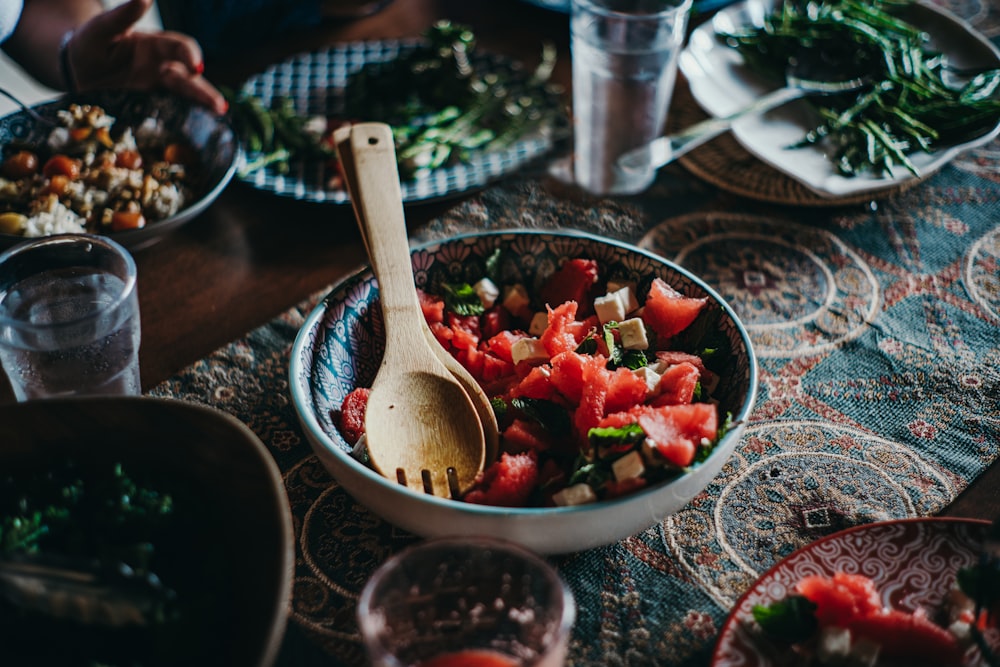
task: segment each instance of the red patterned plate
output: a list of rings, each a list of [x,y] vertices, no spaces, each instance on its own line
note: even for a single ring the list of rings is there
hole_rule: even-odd
[[[779,650],[760,638],[754,628],[752,609],[757,604],[770,604],[793,592],[796,583],[808,574],[830,576],[839,571],[870,577],[882,595],[884,604],[903,610],[912,611],[922,607],[932,613],[941,606],[958,570],[976,563],[988,521],[971,519],[933,518],[917,518],[874,523],[847,529],[818,540],[794,552],[766,572],[737,602],[723,626],[713,654],[711,667],[777,667],[796,664],[802,658]]]

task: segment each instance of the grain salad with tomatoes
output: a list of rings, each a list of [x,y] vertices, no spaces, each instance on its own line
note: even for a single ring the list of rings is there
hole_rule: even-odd
[[[678,475],[704,460],[731,426],[729,414],[722,414],[713,394],[730,353],[727,342],[714,334],[716,311],[708,307],[708,299],[684,296],[660,278],[654,278],[641,298],[634,284],[603,275],[599,261],[587,258],[568,259],[532,294],[523,284],[499,284],[487,275],[473,283],[441,284],[437,293],[419,290],[423,314],[438,342],[469,370],[491,398],[501,432],[500,453],[459,500],[479,504],[515,507],[540,507],[579,505],[623,496]],[[341,435],[363,456],[365,411],[369,389],[357,388],[344,399],[339,416]]]
[[[198,166],[195,151],[187,144],[173,140],[154,117],[135,127],[116,128],[114,117],[98,105],[73,104],[57,112],[56,123],[43,145],[6,145],[0,169],[0,232],[28,237],[36,237],[62,233],[92,233],[109,234],[143,227],[147,224],[171,217],[181,210],[191,198],[190,171]]]

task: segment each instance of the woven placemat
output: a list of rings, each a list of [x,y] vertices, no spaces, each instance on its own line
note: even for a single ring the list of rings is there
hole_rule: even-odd
[[[697,177],[727,192],[763,202],[802,206],[821,206],[826,207],[856,204],[889,198],[911,188],[926,179],[929,174],[920,179],[912,179],[892,188],[850,196],[833,198],[821,196],[794,179],[753,156],[730,134],[726,132],[678,159],[681,165]],[[683,76],[679,76],[667,124],[667,133],[677,132],[709,117],[694,98]]]

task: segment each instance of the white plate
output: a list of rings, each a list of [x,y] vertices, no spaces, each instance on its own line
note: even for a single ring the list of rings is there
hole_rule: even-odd
[[[892,177],[861,175],[850,178],[839,175],[821,147],[788,148],[802,139],[804,133],[815,126],[815,117],[807,101],[796,101],[771,112],[742,119],[734,124],[733,135],[748,152],[822,196],[836,198],[893,188],[916,177],[901,169]],[[738,52],[717,40],[715,33],[731,31],[746,25],[762,26],[766,13],[765,3],[752,0],[721,10],[713,19],[694,30],[679,63],[696,101],[708,113],[716,117],[727,116],[748,105],[776,86],[755,75],[744,63]],[[960,67],[1000,67],[1000,51],[985,38],[956,16],[938,7],[918,3],[909,8],[906,19],[930,34],[930,47],[947,54],[951,62]],[[910,159],[923,177],[938,170],[962,151],[991,141],[1000,131],[999,125],[974,140],[929,154],[914,154]]]
[[[291,98],[298,113],[336,118],[344,115],[344,91],[349,75],[369,63],[388,61],[416,48],[417,40],[352,42],[316,52],[302,53],[249,78],[243,87],[243,92],[260,98],[266,108],[276,96]],[[463,163],[422,173],[401,183],[403,199],[406,203],[444,198],[479,188],[522,167],[551,150],[554,142],[551,132],[537,131],[522,137],[504,149],[490,152],[475,152]],[[341,204],[350,202],[346,190],[327,186],[335,172],[333,168],[320,162],[292,163],[288,174],[280,174],[270,169],[261,169],[237,178],[258,189],[300,200]],[[518,64],[497,56],[485,57],[481,60],[490,68],[519,69]]]

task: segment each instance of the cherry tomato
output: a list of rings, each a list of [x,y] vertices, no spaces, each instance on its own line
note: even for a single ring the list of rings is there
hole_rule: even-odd
[[[74,127],[69,130],[69,135],[72,140],[76,142],[80,142],[85,140],[90,137],[93,132],[93,128],[86,126]]]
[[[3,175],[11,179],[17,179],[27,177],[37,173],[39,166],[39,161],[37,155],[29,151],[22,150],[14,153],[9,156],[3,161],[2,168]]]
[[[62,196],[66,194],[70,180],[66,175],[60,174],[54,174],[49,178],[49,182],[45,188],[46,192],[54,194],[58,196]]]
[[[178,164],[189,165],[193,164],[198,160],[195,151],[188,145],[176,143],[170,143],[164,149],[164,153],[163,157],[165,161],[174,164]]]
[[[144,227],[146,223],[144,216],[139,212],[120,211],[112,213],[111,224],[111,230],[117,232],[132,229],[138,229]]]
[[[139,169],[142,165],[142,158],[139,152],[134,150],[122,150],[116,154],[115,165],[128,169]]]
[[[63,175],[67,177],[71,180],[75,180],[79,178],[81,169],[80,161],[71,158],[62,154],[57,154],[48,160],[43,167],[42,171],[43,175],[50,177],[57,175]]]

